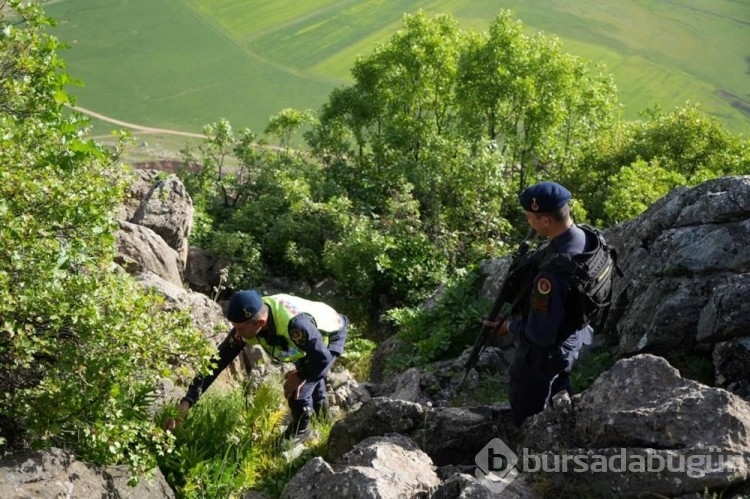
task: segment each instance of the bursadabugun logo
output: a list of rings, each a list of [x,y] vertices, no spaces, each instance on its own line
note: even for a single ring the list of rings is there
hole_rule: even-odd
[[[710,447],[706,449],[662,451],[648,448],[609,448],[577,453],[557,454],[547,452],[540,454],[532,453],[526,448],[519,449],[520,457],[499,438],[493,438],[475,457],[476,466],[475,475],[493,493],[498,494],[508,487],[518,476],[520,472],[529,473],[581,473],[594,474],[603,473],[615,476],[621,474],[632,476],[645,473],[674,476],[684,480],[697,480],[706,477],[739,476],[747,476],[750,463],[750,458],[745,455],[724,452],[719,448]]]
[[[516,467],[518,461],[518,457],[503,441],[498,438],[493,438],[475,457],[477,468],[474,473],[477,478],[485,480],[484,485],[493,493],[498,494],[511,484],[518,474]]]

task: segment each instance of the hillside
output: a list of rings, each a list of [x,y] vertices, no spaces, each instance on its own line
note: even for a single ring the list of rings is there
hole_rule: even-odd
[[[333,89],[351,82],[349,71],[358,55],[367,54],[401,27],[403,13],[423,9],[428,15],[449,11],[465,29],[484,31],[500,9],[496,2],[467,0],[375,3],[349,0],[318,0],[304,3],[285,1],[268,4],[256,1],[226,0],[117,1],[97,0],[57,0],[46,4],[47,13],[60,23],[54,33],[72,47],[64,55],[71,74],[85,83],[85,87],[72,89],[80,105],[113,118],[150,127],[197,132],[206,124],[225,117],[237,128],[246,126],[261,133],[269,117],[286,107],[318,109]],[[503,2],[529,30],[559,35],[566,51],[606,65],[616,79],[626,118],[636,118],[642,110],[657,105],[666,110],[687,101],[699,102],[703,110],[719,118],[729,129],[746,134],[750,129],[749,77],[745,51],[750,11],[743,2],[686,0],[681,2],[607,2],[517,1]],[[95,121],[97,133],[109,132],[112,125]]]

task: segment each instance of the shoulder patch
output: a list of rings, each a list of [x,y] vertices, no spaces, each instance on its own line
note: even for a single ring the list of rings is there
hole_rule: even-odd
[[[290,332],[290,337],[293,342],[299,347],[303,347],[307,340],[308,339],[307,334],[305,331],[298,329],[292,329]]]
[[[537,283],[537,289],[540,294],[545,295],[549,294],[551,291],[552,287],[551,283],[548,279],[544,278],[540,278]]]
[[[531,300],[530,304],[531,308],[531,313],[534,313],[546,316],[549,310],[550,300],[552,288],[552,282],[548,279],[543,277],[538,279],[536,285],[533,289],[531,295]]]

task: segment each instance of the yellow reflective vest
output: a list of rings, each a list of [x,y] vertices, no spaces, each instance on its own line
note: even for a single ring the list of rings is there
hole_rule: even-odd
[[[289,336],[289,322],[296,316],[302,313],[310,315],[313,319],[323,338],[324,343],[328,345],[329,340],[328,335],[339,331],[344,325],[340,315],[330,306],[321,302],[316,302],[285,294],[279,294],[263,297],[262,301],[268,306],[274,322],[276,335],[285,339],[289,347],[286,351],[277,346],[269,345],[260,335],[246,342],[250,344],[259,344],[273,357],[283,362],[291,362],[306,356],[305,352],[299,350]]]

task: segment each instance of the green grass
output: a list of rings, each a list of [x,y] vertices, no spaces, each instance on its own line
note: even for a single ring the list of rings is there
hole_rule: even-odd
[[[288,460],[284,453],[290,451],[294,444],[291,440],[280,440],[280,433],[283,429],[282,421],[287,410],[281,388],[281,377],[264,381],[257,389],[246,393],[241,389],[225,392],[209,392],[190,411],[184,423],[175,430],[176,452],[160,457],[159,465],[179,499],[225,498],[239,497],[241,492],[251,490],[278,498],[284,486],[299,469],[314,456],[324,456],[327,446],[327,439],[334,421],[315,417],[312,424],[313,437],[306,441],[304,452]],[[162,424],[175,411],[169,407],[156,416]]]
[[[310,0],[306,2],[245,0],[59,0],[47,3],[47,13],[60,22],[54,33],[73,47],[62,53],[72,75],[86,82],[86,87],[71,89],[82,106],[118,119],[149,126],[199,132],[203,125],[226,117],[236,128],[247,127],[262,133],[269,117],[287,107],[318,110],[333,88],[350,83],[350,70],[357,56],[368,54],[402,26],[403,13],[422,9],[431,16],[442,11],[452,13],[464,28],[485,31],[501,7],[511,9],[531,32],[538,31],[559,36],[566,51],[604,65],[615,75],[626,118],[636,118],[642,110],[657,105],[666,110],[689,101],[699,103],[703,111],[715,115],[734,132],[750,133],[750,36],[750,11],[745,0],[622,1],[614,0],[508,0],[501,4],[488,0],[435,0],[407,1]],[[115,126],[97,123],[95,133],[103,133]]]

